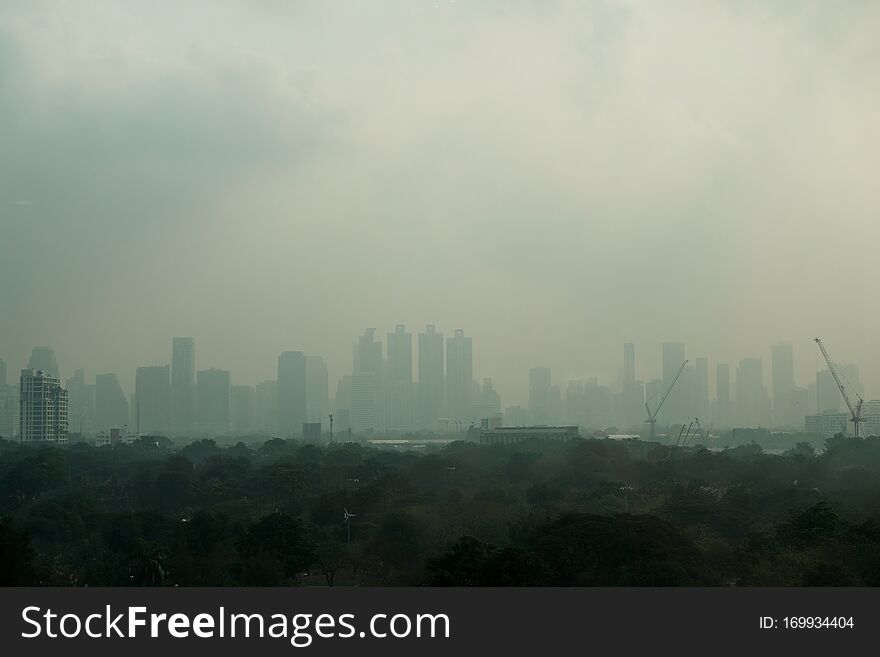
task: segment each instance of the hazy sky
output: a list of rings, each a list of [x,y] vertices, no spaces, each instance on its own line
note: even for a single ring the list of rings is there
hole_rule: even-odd
[[[814,376],[819,356],[810,338],[821,335],[835,359],[859,363],[870,396],[880,396],[880,306],[877,288],[880,199],[880,2],[624,2],[383,0],[379,2],[290,1],[116,2],[5,0],[0,4],[0,354],[14,371],[24,365],[33,345],[54,345],[64,377],[83,365],[89,374],[115,370],[129,389],[136,365],[169,363],[172,335],[196,337],[198,367],[227,367],[239,384],[273,378],[278,352],[289,349],[327,356],[332,380],[351,369],[351,341],[368,326],[383,335],[401,321],[417,332],[429,321],[448,334],[460,327],[474,337],[475,375],[494,377],[506,404],[524,401],[528,366],[550,365],[556,383],[591,374],[610,380],[621,363],[623,341],[636,341],[638,376],[659,375],[661,341],[683,341],[688,357],[707,354],[713,363],[762,355],[769,386],[769,345],[782,340],[795,344],[796,376],[803,384]]]

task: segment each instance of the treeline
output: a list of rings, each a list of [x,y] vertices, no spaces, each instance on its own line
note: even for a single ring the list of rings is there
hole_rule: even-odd
[[[812,444],[800,443],[781,456],[765,454],[756,443],[713,453],[700,446],[680,448],[638,441],[586,440],[493,446],[458,443],[425,454],[378,450],[350,442],[319,446],[275,439],[223,448],[206,439],[175,451],[156,441],[112,447],[28,448],[0,441],[0,584],[7,585],[556,585],[880,585],[880,440],[835,437],[818,454]]]

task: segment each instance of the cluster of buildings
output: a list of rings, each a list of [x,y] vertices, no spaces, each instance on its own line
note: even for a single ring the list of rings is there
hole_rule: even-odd
[[[415,336],[400,323],[381,341],[375,329],[369,328],[352,344],[352,370],[338,380],[332,397],[325,358],[289,350],[277,356],[277,377],[254,385],[233,385],[229,370],[213,368],[197,370],[195,340],[189,337],[173,337],[169,364],[137,367],[133,393],[126,394],[116,373],[101,373],[88,382],[82,368],[62,383],[54,353],[50,347],[36,347],[16,386],[9,383],[5,363],[0,359],[0,437],[64,443],[72,436],[89,437],[104,445],[138,435],[185,437],[260,434],[320,439],[327,434],[429,431],[461,434],[472,428],[559,426],[569,433],[575,428],[641,432],[646,416],[645,403],[655,408],[670,389],[657,419],[662,427],[687,422],[695,417],[714,428],[753,427],[806,431],[827,436],[852,428],[832,373],[822,369],[807,387],[795,384],[792,346],[776,345],[771,348],[770,381],[765,383],[763,361],[746,357],[734,366],[717,362],[711,375],[707,356],[687,360],[683,343],[663,343],[660,376],[646,381],[637,377],[635,344],[624,344],[622,366],[611,383],[594,378],[569,380],[564,389],[553,382],[550,368],[536,366],[528,371],[528,404],[504,407],[491,379],[475,380],[472,338],[459,328],[447,337],[432,324]],[[864,429],[880,434],[880,401],[868,401],[863,406]],[[845,364],[838,367],[852,392],[863,395],[857,367]]]

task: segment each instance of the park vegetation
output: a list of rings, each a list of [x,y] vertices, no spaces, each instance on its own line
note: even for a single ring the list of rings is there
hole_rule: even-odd
[[[582,439],[570,442],[532,442],[500,447],[458,442],[422,453],[374,449],[354,442],[319,446],[278,439],[223,447],[203,439],[181,448],[145,437],[135,444],[106,447],[31,448],[0,440],[0,585],[84,586],[313,585],[559,586],[767,586],[880,585],[880,439],[836,436],[821,449],[802,441],[782,454],[767,454],[755,443],[713,452],[698,444],[682,448],[635,440]]]

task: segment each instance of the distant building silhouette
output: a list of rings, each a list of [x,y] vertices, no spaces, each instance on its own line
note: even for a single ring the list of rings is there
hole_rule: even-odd
[[[288,351],[282,353],[278,359],[278,403],[279,431],[284,438],[295,438],[301,434],[302,426],[307,418],[307,367],[305,355],[300,351]]]
[[[439,420],[445,416],[444,371],[444,335],[436,330],[436,325],[427,325],[425,332],[418,335],[418,368],[419,424],[424,428],[437,429]]]
[[[393,333],[388,333],[387,338],[386,407],[387,427],[391,429],[402,430],[412,427],[413,423],[413,364],[412,353],[413,347],[412,334],[406,331],[404,324],[398,324]]]
[[[54,351],[51,347],[44,346],[42,347],[34,347],[32,351],[28,365],[28,369],[44,371],[49,377],[59,378],[59,370]]]
[[[229,418],[230,428],[235,434],[242,435],[254,432],[256,428],[256,406],[255,391],[253,387],[248,385],[236,385],[230,387]]]
[[[197,429],[199,433],[213,436],[226,434],[229,430],[230,390],[230,373],[226,370],[212,368],[207,370],[202,370],[197,373]]]
[[[95,379],[95,415],[94,426],[96,430],[106,430],[113,427],[120,427],[128,424],[129,412],[128,402],[115,373],[98,374]]]
[[[156,435],[167,436],[170,428],[170,369],[168,365],[138,367],[136,372],[135,387],[135,402],[134,415],[135,427],[139,433],[146,435]]]
[[[464,423],[465,430],[473,418],[472,414],[473,374],[473,361],[472,338],[465,336],[463,329],[456,329],[453,337],[447,338],[446,343],[446,390],[447,416],[453,420]]]

